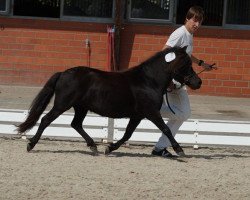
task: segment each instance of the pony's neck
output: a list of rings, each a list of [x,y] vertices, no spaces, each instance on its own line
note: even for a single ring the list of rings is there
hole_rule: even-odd
[[[147,78],[149,79],[156,84],[159,88],[161,91],[163,88],[164,92],[169,85],[172,80],[172,75],[171,71],[170,66],[169,64],[166,65],[163,60],[159,60],[159,62],[155,62],[154,65],[152,64],[147,65],[143,66],[143,70]]]

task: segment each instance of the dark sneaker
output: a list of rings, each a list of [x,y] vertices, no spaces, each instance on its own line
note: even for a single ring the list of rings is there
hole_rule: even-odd
[[[166,158],[170,158],[175,157],[168,151],[166,150],[168,149],[162,149],[164,150],[157,151],[153,149],[151,154],[155,156],[165,157]]]

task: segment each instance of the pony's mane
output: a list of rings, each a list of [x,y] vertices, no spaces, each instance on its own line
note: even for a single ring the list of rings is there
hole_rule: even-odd
[[[179,47],[174,47],[170,48],[166,48],[163,50],[156,53],[151,57],[141,63],[136,66],[126,70],[127,71],[129,71],[139,67],[144,66],[149,64],[160,57],[165,56],[167,53],[176,51],[177,50],[182,48]]]
[[[154,55],[141,63],[140,65],[146,65],[150,63],[156,59],[157,59],[162,56],[165,56],[167,53],[175,51],[176,47],[172,47],[174,48],[167,48],[154,54]]]

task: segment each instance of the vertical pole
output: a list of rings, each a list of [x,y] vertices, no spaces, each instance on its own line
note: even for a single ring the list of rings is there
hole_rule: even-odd
[[[122,10],[124,10],[125,2],[126,1],[119,0],[115,0],[115,24],[114,47],[114,71],[119,70],[120,54],[120,48],[121,34],[122,24],[123,14]]]
[[[111,29],[108,25],[107,27],[107,66],[106,70],[108,71],[112,68],[111,65]]]
[[[112,143],[113,142],[114,134],[114,119],[110,118],[108,118],[108,135],[107,142],[110,143],[111,142]]]

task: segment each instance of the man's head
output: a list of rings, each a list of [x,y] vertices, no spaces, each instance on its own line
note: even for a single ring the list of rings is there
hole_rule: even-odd
[[[186,15],[185,24],[186,27],[188,31],[192,34],[200,27],[204,18],[204,13],[203,9],[199,6],[194,6],[192,7],[188,10],[188,11]]]

